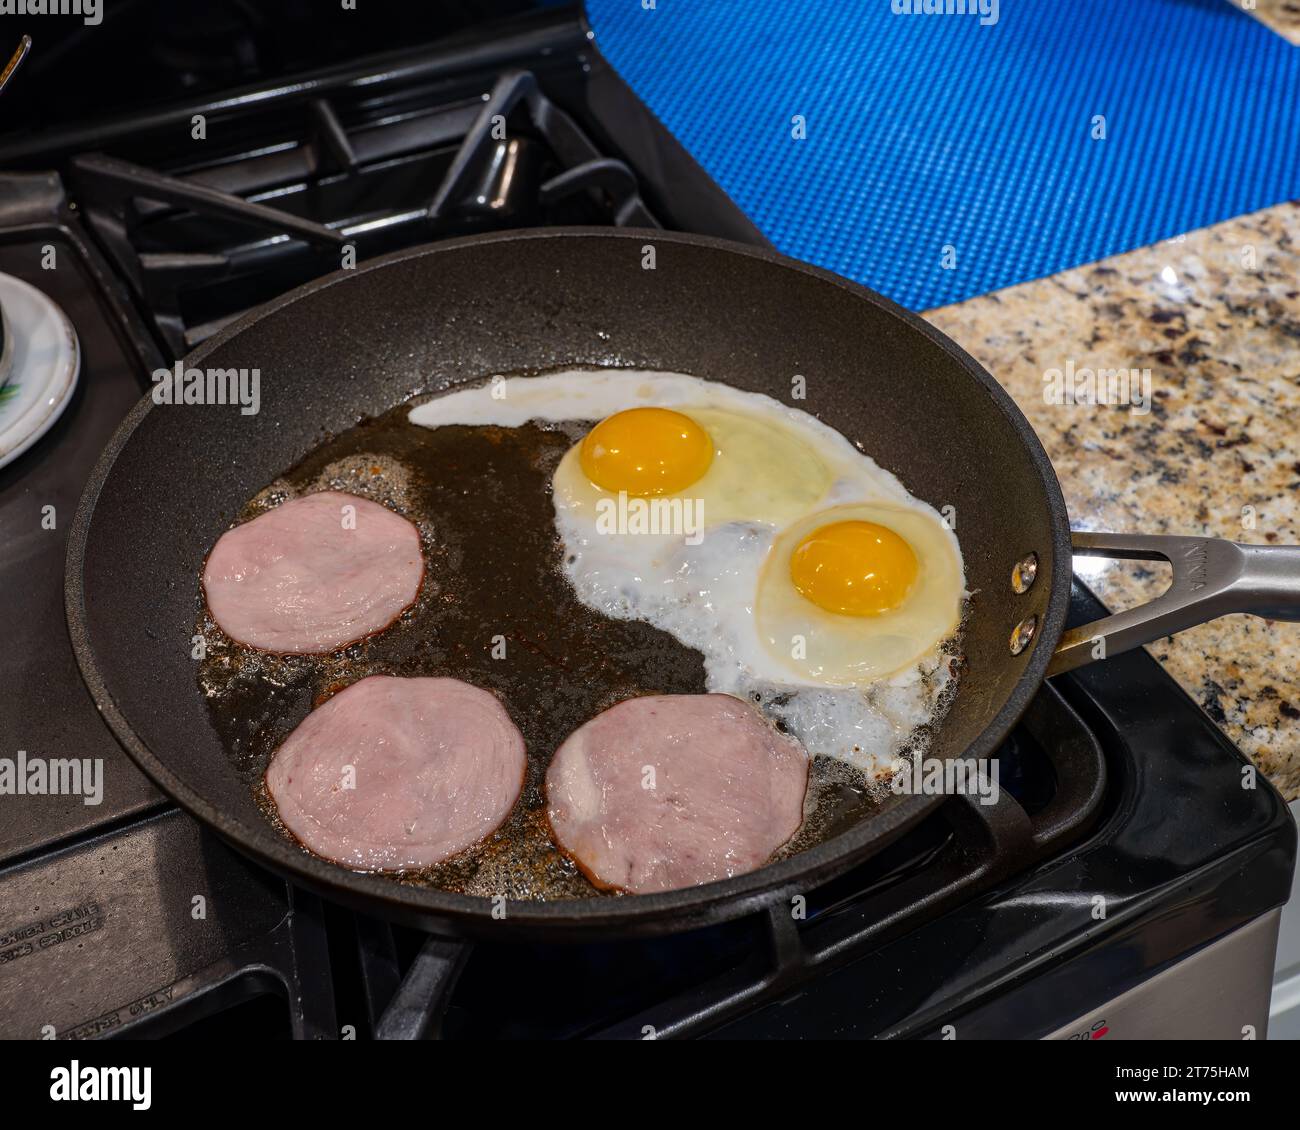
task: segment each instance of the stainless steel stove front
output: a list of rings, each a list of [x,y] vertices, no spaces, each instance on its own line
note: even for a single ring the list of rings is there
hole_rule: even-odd
[[[1267,1036],[1272,975],[1282,911],[1273,909],[1045,1037],[1050,1040],[1145,1039],[1184,1040],[1208,1039],[1221,1040],[1263,1039]]]

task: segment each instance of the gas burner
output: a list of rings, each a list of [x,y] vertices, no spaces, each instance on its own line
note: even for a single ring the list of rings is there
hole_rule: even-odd
[[[603,155],[574,120],[551,101],[531,72],[512,69],[482,89],[480,80],[462,80],[430,92],[396,83],[378,95],[367,88],[320,96],[273,113],[259,104],[219,130],[244,137],[242,150],[207,142],[202,163],[194,163],[194,147],[165,147],[153,158],[162,170],[100,153],[78,155],[71,163],[73,184],[90,223],[133,284],[172,354],[181,355],[251,308],[317,276],[400,247],[460,234],[542,224],[606,223],[658,226],[640,197],[637,178],[624,162]]]

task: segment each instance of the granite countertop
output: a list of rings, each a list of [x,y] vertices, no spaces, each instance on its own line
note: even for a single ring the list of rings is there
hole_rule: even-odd
[[[1254,0],[1253,10],[1241,0],[1232,0],[1237,6],[1249,11],[1257,18],[1293,43],[1300,46],[1300,0]]]
[[[924,316],[984,364],[1014,397],[1041,439],[1057,471],[1075,529],[1208,535],[1255,543],[1300,544],[1300,204],[1286,203],[1125,254],[928,312]],[[1290,801],[1300,795],[1300,626],[1237,614],[1157,642],[1148,649]],[[1077,367],[1150,369],[1151,411],[1144,416],[1125,407],[1046,404],[1044,373],[1071,363]],[[1081,558],[1079,574],[1111,609],[1123,608],[1159,594],[1168,582],[1169,567]],[[1300,41],[1299,5],[1292,14]]]

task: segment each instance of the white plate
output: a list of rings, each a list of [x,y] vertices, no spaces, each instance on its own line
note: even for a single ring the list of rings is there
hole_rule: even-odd
[[[3,306],[0,304],[0,338],[4,339],[0,343],[0,391],[7,384],[11,369],[13,346],[13,341],[4,312]]]
[[[14,340],[9,381],[0,391],[0,467],[6,465],[32,446],[58,420],[73,395],[79,374],[80,351],[75,328],[60,308],[47,296],[34,287],[14,277],[0,274],[0,305],[4,306],[8,329]]]

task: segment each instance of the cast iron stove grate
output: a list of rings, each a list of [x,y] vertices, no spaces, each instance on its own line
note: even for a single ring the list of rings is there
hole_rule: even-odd
[[[658,226],[639,194],[637,178],[623,161],[603,155],[572,118],[546,96],[532,72],[514,69],[499,76],[485,92],[477,81],[455,81],[434,87],[318,97],[273,114],[252,110],[237,121],[232,145],[222,119],[211,122],[212,141],[171,144],[159,169],[98,152],[71,159],[71,183],[92,228],[129,280],[172,354],[181,355],[248,310],[322,274],[403,247],[461,234],[525,226],[586,223]]]

